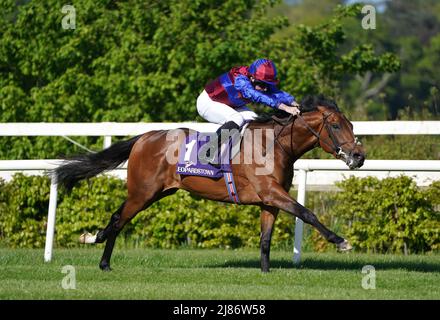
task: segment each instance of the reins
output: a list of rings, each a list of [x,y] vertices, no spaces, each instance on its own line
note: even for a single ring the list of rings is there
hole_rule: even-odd
[[[276,135],[274,139],[274,141],[278,143],[282,150],[290,157],[292,157],[292,155],[288,152],[286,151],[282,145],[278,140],[278,136],[279,137],[286,126],[287,125],[282,125],[282,129]],[[291,118],[294,116],[290,115],[287,121],[289,123]],[[292,141],[292,139],[290,139],[291,141],[291,150],[293,150]],[[292,136],[293,130],[293,125],[292,123],[291,134]]]

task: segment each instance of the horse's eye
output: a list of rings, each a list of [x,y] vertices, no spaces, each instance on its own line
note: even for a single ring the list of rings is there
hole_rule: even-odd
[[[336,130],[340,129],[340,128],[339,124],[332,124],[332,128]]]

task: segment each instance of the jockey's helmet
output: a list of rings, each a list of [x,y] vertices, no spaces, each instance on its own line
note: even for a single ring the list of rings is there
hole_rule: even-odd
[[[269,85],[276,85],[280,82],[277,79],[277,71],[275,65],[271,60],[267,59],[258,59],[250,65],[248,70],[251,75],[257,80],[265,83]]]

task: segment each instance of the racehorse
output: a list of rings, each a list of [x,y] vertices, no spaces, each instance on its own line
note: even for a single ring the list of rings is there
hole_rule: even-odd
[[[273,171],[264,175],[255,175],[256,163],[245,164],[232,162],[232,170],[241,204],[261,206],[261,223],[260,246],[262,272],[268,272],[271,238],[275,221],[280,209],[315,227],[327,241],[334,243],[340,251],[351,250],[349,242],[331,231],[318,220],[314,213],[297,202],[288,193],[292,183],[295,161],[308,151],[318,146],[336,158],[344,161],[350,169],[359,168],[364,164],[365,151],[354,135],[352,125],[339,109],[335,102],[320,96],[309,96],[301,102],[301,115],[280,117],[261,117],[250,123],[246,130],[271,129],[274,135],[273,152]],[[102,243],[106,241],[105,248],[99,266],[103,270],[110,271],[110,261],[116,238],[125,225],[141,211],[147,209],[152,203],[174,193],[179,189],[183,189],[195,195],[216,201],[231,202],[223,178],[215,179],[197,176],[184,176],[176,173],[176,164],[169,163],[166,158],[170,148],[177,141],[168,141],[167,136],[173,130],[159,130],[148,132],[125,141],[118,142],[99,152],[79,155],[69,158],[54,171],[58,183],[70,190],[78,181],[96,176],[100,173],[117,167],[128,159],[127,181],[128,197],[111,217],[108,225],[94,236],[87,234],[82,236],[82,243]],[[187,136],[189,130],[183,129]],[[245,147],[243,142],[240,151]],[[184,143],[184,139],[177,143]]]

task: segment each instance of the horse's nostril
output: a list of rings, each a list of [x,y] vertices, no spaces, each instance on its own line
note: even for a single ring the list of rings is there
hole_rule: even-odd
[[[353,156],[355,158],[358,160],[362,159],[363,157],[363,155],[359,153],[354,153]]]

